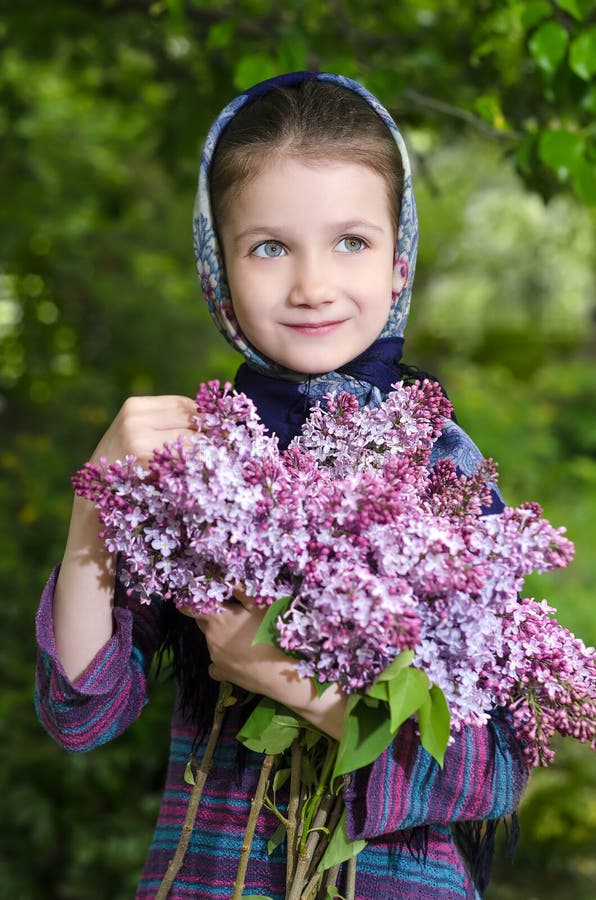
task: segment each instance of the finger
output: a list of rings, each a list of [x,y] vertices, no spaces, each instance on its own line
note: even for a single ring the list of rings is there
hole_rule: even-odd
[[[234,587],[233,592],[233,596],[247,609],[252,609],[254,605],[254,598],[247,595],[244,589],[243,585],[239,584]]]
[[[184,395],[149,395],[145,396],[131,396],[124,402],[123,406],[126,407],[130,406],[134,409],[144,410],[148,412],[178,411],[185,412],[191,411],[196,412],[196,405],[194,400]]]
[[[192,419],[196,412],[196,405],[189,397],[172,395],[164,396],[142,397],[131,397],[126,400],[121,409],[122,418],[126,421],[141,423],[145,422],[155,431],[167,431],[184,427],[192,428]]]
[[[228,604],[224,602],[221,602],[216,610],[208,614],[203,613],[191,612],[189,614],[195,621],[198,627],[205,633],[208,631],[209,627],[213,624],[215,619],[221,619],[221,616],[228,611],[234,611],[234,607],[238,608],[238,604]]]
[[[196,618],[196,614],[191,607],[183,605],[179,605],[181,606],[177,606],[177,610],[183,615],[192,618]]]
[[[213,679],[211,680],[219,681],[223,680],[221,675],[215,664],[211,663],[208,668],[208,675]]]

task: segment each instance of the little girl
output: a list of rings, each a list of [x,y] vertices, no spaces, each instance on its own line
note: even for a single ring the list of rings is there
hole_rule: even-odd
[[[362,405],[379,405],[395,382],[411,373],[400,361],[414,272],[418,232],[408,159],[401,135],[386,110],[360,85],[343,77],[318,73],[295,73],[265,82],[238,97],[222,112],[209,133],[202,158],[194,226],[195,249],[203,292],[217,327],[246,360],[237,373],[235,386],[253,399],[265,424],[285,447],[299,431],[312,404],[331,390],[351,390]],[[146,700],[146,679],[154,653],[172,648],[179,698],[173,715],[167,784],[154,837],[137,893],[138,900],[154,897],[178,841],[190,789],[182,777],[198,731],[203,738],[212,716],[218,681],[232,682],[239,697],[246,690],[280,701],[333,737],[339,738],[346,697],[333,688],[318,697],[310,681],[299,676],[291,659],[273,647],[251,644],[262,615],[240,589],[219,615],[189,618],[157,599],[148,607],[128,598],[117,576],[117,564],[98,538],[98,520],[91,504],[76,498],[65,556],[44,591],[37,620],[39,650],[37,700],[39,717],[50,734],[69,750],[89,750],[120,734],[139,715]],[[413,720],[404,723],[394,743],[372,765],[355,773],[345,793],[350,838],[370,841],[358,858],[356,897],[410,900],[478,898],[488,881],[470,840],[484,820],[484,836],[493,834],[491,823],[516,811],[527,773],[506,717],[495,711],[488,726],[463,728],[448,748],[443,769],[421,747]],[[230,898],[247,817],[262,759],[250,750],[239,755],[235,736],[245,713],[238,703],[229,710],[184,863],[169,894],[172,900]],[[143,464],[162,443],[190,433],[194,404],[188,397],[129,398],[91,457],[111,461],[133,453]],[[245,892],[282,900],[285,893],[285,853],[283,845],[268,855],[267,842],[278,824],[270,811],[261,811],[247,874]],[[432,461],[449,456],[467,474],[477,466],[481,454],[452,419],[434,448]],[[488,514],[503,507],[495,493]],[[467,847],[467,866],[456,846]]]

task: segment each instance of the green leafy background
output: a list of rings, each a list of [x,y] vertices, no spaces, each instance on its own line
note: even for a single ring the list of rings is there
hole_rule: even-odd
[[[0,575],[3,617],[1,644],[0,897],[23,900],[125,900],[132,897],[157,812],[166,761],[172,686],[161,678],[141,719],[121,739],[91,755],[67,755],[39,727],[32,709],[33,619],[40,590],[63,545],[70,508],[69,475],[83,463],[126,395],[193,391],[201,379],[231,376],[239,362],[212,328],[201,300],[192,261],[190,222],[200,143],[213,116],[239,88],[281,71],[312,66],[360,78],[397,115],[412,151],[421,221],[421,250],[406,358],[442,376],[464,425],[486,453],[500,460],[504,493],[512,503],[538,498],[555,524],[567,524],[578,558],[566,572],[529,580],[526,593],[552,600],[562,622],[593,644],[596,640],[596,561],[596,306],[594,296],[594,140],[596,27],[592,1],[438,0],[348,4],[324,0],[215,2],[116,0],[0,3],[0,169]],[[550,769],[536,772],[521,811],[522,836],[513,867],[501,849],[489,897],[495,900],[588,900],[595,896],[596,772],[591,752],[568,742]]]

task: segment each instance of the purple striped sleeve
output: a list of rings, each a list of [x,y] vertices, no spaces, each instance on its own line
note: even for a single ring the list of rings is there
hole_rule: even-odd
[[[139,715],[146,701],[146,680],[152,657],[161,639],[160,624],[161,607],[159,603],[144,605],[129,599],[118,581],[114,604],[114,633],[74,684],[67,676],[58,657],[55,643],[53,623],[53,597],[58,571],[56,567],[44,589],[36,619],[36,633],[38,645],[35,700],[37,712],[42,725],[55,740],[68,750],[79,751],[89,750],[106,742],[124,731]]]
[[[372,764],[354,773],[346,795],[348,814],[348,833],[352,839],[368,839],[426,824],[442,825],[463,820],[497,819],[512,813],[518,805],[529,774],[519,747],[505,718],[495,714],[485,727],[468,726],[455,736],[446,753],[443,768],[421,747],[414,720],[404,723],[392,745]]]

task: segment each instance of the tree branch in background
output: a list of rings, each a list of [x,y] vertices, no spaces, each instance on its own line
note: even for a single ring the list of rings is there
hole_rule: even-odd
[[[427,96],[408,88],[403,91],[402,95],[405,101],[410,101],[413,105],[422,107],[450,117],[457,118],[466,122],[492,139],[512,141],[519,141],[524,136],[519,132],[508,130],[498,130],[479,117],[468,111],[432,97]]]

